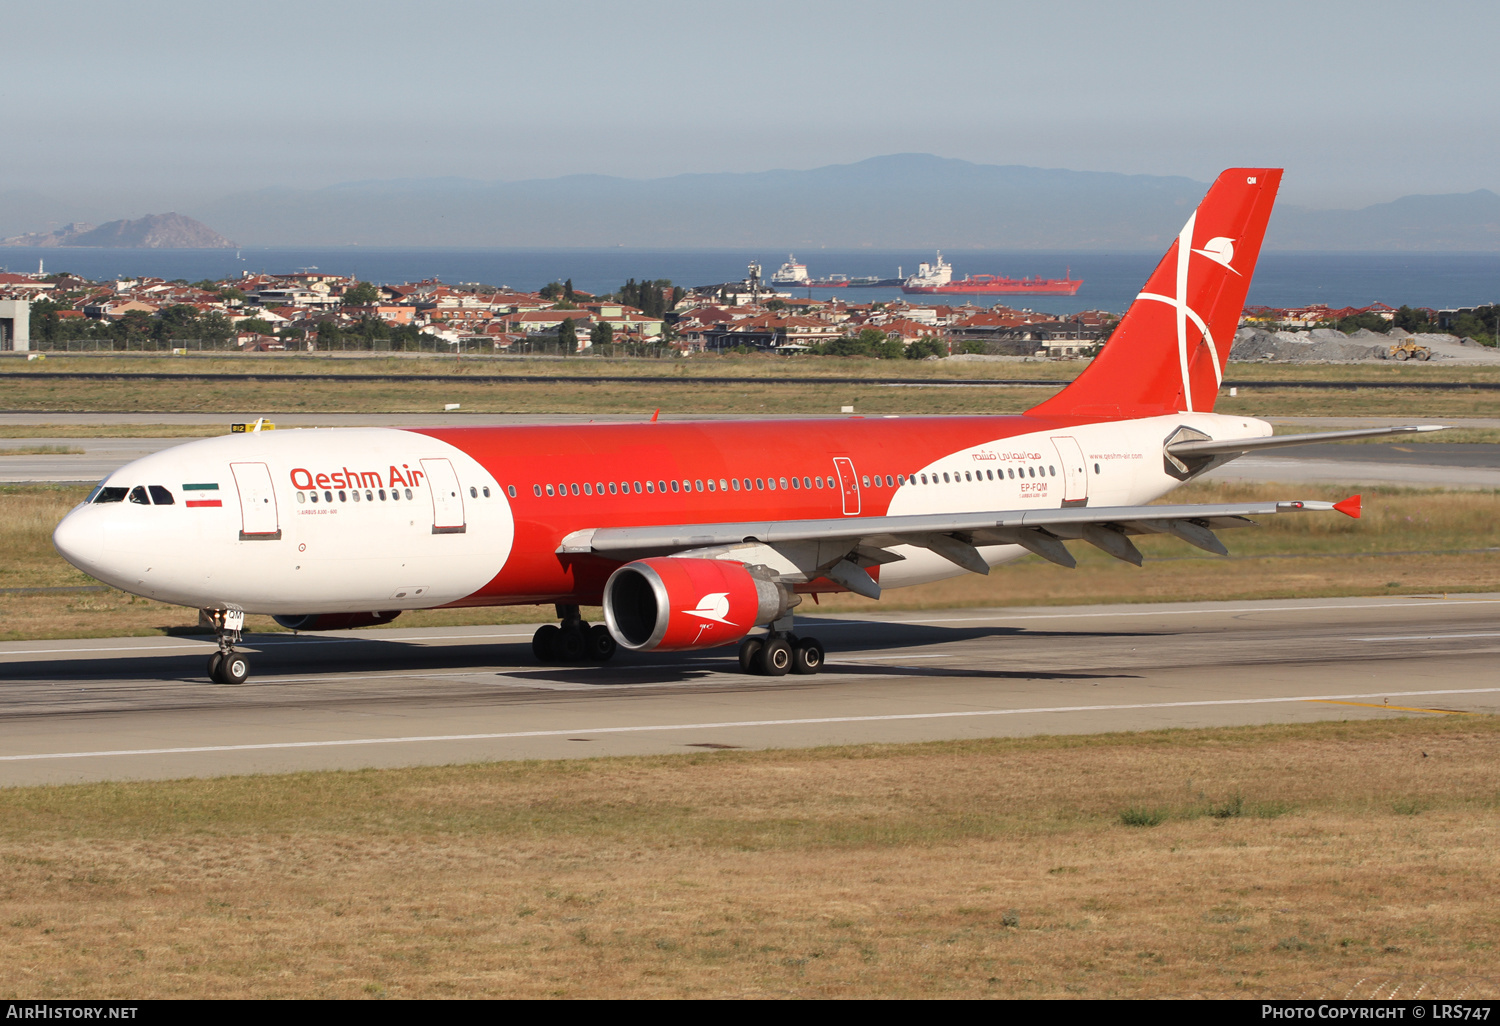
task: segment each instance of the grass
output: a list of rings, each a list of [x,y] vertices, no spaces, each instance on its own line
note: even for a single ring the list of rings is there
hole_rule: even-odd
[[[455,401],[472,413],[645,414],[658,407],[675,414],[830,414],[847,404],[866,414],[1021,413],[1050,394],[1052,386],[908,388],[882,384],[892,378],[1067,380],[1083,369],[1083,361],[984,363],[850,359],[789,360],[767,357],[703,356],[667,361],[420,358],[342,358],[301,354],[268,359],[201,357],[79,357],[31,363],[0,361],[8,408],[16,411],[209,412],[255,409],[272,413],[432,413]],[[1500,369],[1387,366],[1300,367],[1235,364],[1228,376],[1257,383],[1220,399],[1220,411],[1256,416],[1329,415],[1398,415],[1424,417],[1500,416],[1500,393],[1471,391],[1277,389],[1276,381],[1433,381],[1486,382],[1500,380]],[[84,371],[118,373],[214,373],[223,380],[195,383],[190,396],[171,380],[90,381],[73,375]],[[256,370],[295,374],[349,374],[370,376],[368,383],[243,381]],[[808,383],[787,378],[853,377],[858,383]],[[446,374],[451,380],[434,382],[399,379],[416,374]],[[474,380],[475,375],[505,374],[504,383]],[[578,380],[563,386],[539,378],[558,375]],[[601,375],[637,378],[626,382],[589,381]],[[725,376],[740,379],[730,385],[698,379]]]
[[[1033,557],[995,569],[989,576],[970,575],[889,592],[878,603],[853,594],[825,595],[800,607],[803,612],[861,612],[883,610],[1142,602],[1482,592],[1500,587],[1500,542],[1493,525],[1500,520],[1500,492],[1419,490],[1381,487],[1364,491],[1364,517],[1356,521],[1332,513],[1265,517],[1262,526],[1222,532],[1232,557],[1214,557],[1164,535],[1135,539],[1148,560],[1142,569],[1122,563],[1082,543],[1071,544],[1080,568],[1070,571]],[[0,594],[0,640],[153,635],[196,632],[197,611],[138,598],[108,588],[100,593]],[[59,558],[49,541],[52,528],[89,489],[62,485],[0,485],[0,589],[80,587],[97,583]],[[402,628],[541,622],[553,619],[552,607],[518,606],[407,612],[395,623]],[[1322,489],[1239,483],[1185,486],[1168,496],[1170,502],[1229,502],[1273,496],[1291,498],[1341,498]],[[280,631],[267,616],[247,618],[251,631]]]
[[[1431,718],[770,752],[726,751],[686,755],[0,790],[0,992],[37,998],[270,997],[1340,997],[1362,979],[1428,980],[1431,997],[1496,997],[1495,845],[1500,841],[1500,723],[1490,717]],[[1243,815],[1203,812],[1235,804]]]
[[[9,456],[32,455],[79,455],[84,454],[85,450],[75,446],[67,446],[51,444],[43,444],[43,445],[0,447],[0,457]]]

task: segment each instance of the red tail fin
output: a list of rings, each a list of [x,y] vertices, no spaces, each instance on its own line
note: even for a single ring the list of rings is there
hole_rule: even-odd
[[[1027,412],[1032,415],[1134,417],[1185,411],[1212,411],[1282,174],[1280,169],[1239,168],[1224,171],[1207,193],[1100,353],[1075,381],[1052,398]]]

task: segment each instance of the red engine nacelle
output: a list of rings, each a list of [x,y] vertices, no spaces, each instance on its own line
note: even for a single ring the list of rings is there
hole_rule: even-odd
[[[385,612],[330,613],[273,616],[273,620],[282,627],[295,631],[311,631],[349,629],[380,625],[390,622],[400,615],[400,610]]]
[[[618,644],[632,650],[687,650],[731,644],[743,638],[756,625],[769,623],[783,616],[796,599],[789,588],[753,576],[742,563],[702,558],[655,557],[632,562],[617,569],[606,583],[603,595],[603,609],[608,629]]]

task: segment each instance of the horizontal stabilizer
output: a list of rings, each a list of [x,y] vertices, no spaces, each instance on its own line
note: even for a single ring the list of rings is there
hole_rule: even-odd
[[[1166,449],[1169,454],[1179,457],[1195,457],[1245,453],[1267,449],[1400,434],[1433,432],[1448,429],[1447,425],[1406,425],[1400,426],[1238,439],[1212,440],[1188,440],[1167,444]]]

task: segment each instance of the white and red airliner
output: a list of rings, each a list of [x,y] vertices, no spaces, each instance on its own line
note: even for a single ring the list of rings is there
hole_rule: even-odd
[[[1131,535],[1166,533],[1213,553],[1226,551],[1214,531],[1250,523],[1247,517],[1316,510],[1359,514],[1358,496],[1341,502],[1274,501],[1213,505],[1150,505],[1172,488],[1250,450],[1422,427],[1275,436],[1266,421],[1212,412],[1281,175],[1278,169],[1232,169],[1217,179],[1099,355],[1071,385],[1023,415],[408,429],[278,430],[193,441],[141,459],[112,473],[54,531],[57,551],[87,574],[130,593],[205,610],[219,633],[208,676],[222,683],[244,682],[250,663],[236,648],[246,613],[270,614],[290,629],[320,630],[382,624],[408,609],[552,603],[562,623],[538,629],[532,645],[540,661],[603,661],[620,645],[636,651],[699,649],[738,643],[741,668],[754,674],[816,673],[825,656],[817,640],[794,635],[792,609],[808,594],[846,590],[865,595],[990,568],[1030,553],[1072,567],[1067,542],[1083,542],[1136,565],[1142,561]],[[580,620],[579,606],[603,605],[605,625]]]

